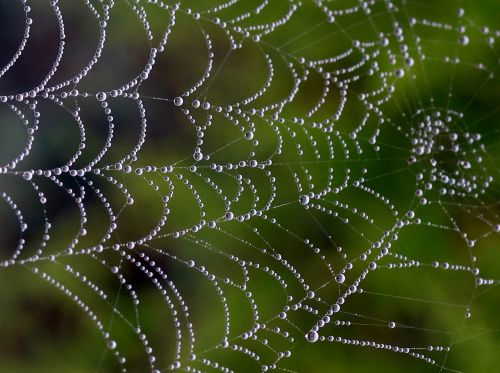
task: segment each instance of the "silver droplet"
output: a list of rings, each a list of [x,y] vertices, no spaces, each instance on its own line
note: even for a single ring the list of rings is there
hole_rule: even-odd
[[[307,333],[305,337],[306,337],[307,341],[313,343],[317,341],[319,337],[318,333],[315,331],[311,331]]]
[[[345,280],[345,278],[344,274],[337,274],[335,277],[335,281],[340,284],[341,282],[342,284]]]
[[[303,195],[299,197],[299,203],[303,205],[307,205],[308,204],[310,200],[309,196],[305,195]]]
[[[174,100],[174,105],[177,106],[181,106],[183,103],[183,98],[181,97],[176,97]]]
[[[97,100],[101,102],[105,101],[107,97],[106,93],[102,92],[98,92],[96,96]]]

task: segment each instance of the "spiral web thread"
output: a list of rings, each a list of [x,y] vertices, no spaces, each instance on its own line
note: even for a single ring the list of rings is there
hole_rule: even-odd
[[[98,368],[108,359],[125,372],[135,358],[144,370],[239,371],[234,361],[245,361],[251,369],[294,371],[295,349],[328,345],[324,351],[351,344],[361,356],[365,350],[384,350],[442,371],[460,371],[460,366],[448,366],[448,356],[464,342],[498,331],[498,324],[475,324],[474,306],[485,297],[498,298],[495,289],[499,282],[493,252],[500,233],[495,152],[498,116],[498,39],[500,31],[473,21],[462,8],[401,1],[318,1],[207,2],[133,1],[31,2],[25,0],[7,5],[24,17],[24,31],[19,43],[0,71],[0,80],[10,82],[39,60],[22,61],[30,47],[48,38],[36,25],[54,23],[59,37],[51,51],[56,57],[25,91],[4,83],[1,100],[3,116],[25,130],[22,149],[1,167],[4,223],[8,217],[18,222],[14,249],[3,248],[2,271],[13,276],[29,268],[36,281],[46,282],[71,301],[103,338],[105,346]],[[128,69],[135,49],[121,53],[109,38],[129,32],[147,48],[139,70]],[[68,130],[59,136],[77,147],[65,158],[46,139],[57,135],[51,123],[59,114]],[[454,328],[429,328],[424,316],[427,307],[455,314]],[[417,316],[406,322],[384,314],[377,302],[392,302],[392,309],[411,307]],[[67,59],[73,36],[88,41],[79,47],[87,61]],[[441,299],[428,293],[426,282],[441,281],[452,289]],[[175,153],[177,137],[188,136],[190,148]],[[406,232],[413,230],[423,238],[414,251]],[[79,23],[93,25],[93,35],[77,34]],[[422,284],[404,283],[409,273],[422,277]],[[120,74],[124,63],[128,80],[106,80]],[[450,242],[455,250],[440,252],[442,242]],[[185,62],[185,70],[175,73],[177,58]],[[230,60],[244,50],[253,58]],[[49,159],[47,167],[36,166],[36,158]],[[213,318],[214,332],[208,332],[206,317]],[[397,282],[407,292],[392,290]],[[424,237],[438,237],[435,244]]]

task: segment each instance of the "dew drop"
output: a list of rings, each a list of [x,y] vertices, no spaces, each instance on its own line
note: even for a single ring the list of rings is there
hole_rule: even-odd
[[[106,93],[102,92],[98,92],[96,96],[97,100],[101,102],[105,101],[107,97]]]
[[[309,196],[305,195],[301,195],[299,199],[299,203],[303,205],[307,205],[308,204],[310,200]]]
[[[318,333],[315,331],[311,331],[307,333],[305,337],[306,337],[307,341],[313,343],[317,341],[319,337]]]
[[[395,72],[395,76],[398,78],[402,78],[405,74],[403,69],[397,69]]]
[[[181,97],[176,97],[174,100],[174,105],[177,106],[181,106],[183,103],[183,98]]]
[[[461,35],[459,38],[459,44],[464,46],[469,44],[469,37],[465,35]]]

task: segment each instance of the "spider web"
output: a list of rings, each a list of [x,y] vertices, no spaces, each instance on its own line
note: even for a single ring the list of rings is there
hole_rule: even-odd
[[[426,4],[416,1],[182,1],[126,1],[36,2],[24,0],[0,5],[3,29],[0,78],[2,111],[1,196],[2,281],[19,285],[2,293],[25,292],[33,282],[45,283],[40,301],[57,297],[74,313],[86,316],[81,327],[97,345],[96,354],[80,357],[97,370],[150,371],[307,371],[357,365],[359,356],[395,367],[412,366],[448,372],[471,368],[462,356],[474,355],[473,364],[480,364],[478,347],[483,336],[498,336],[498,320],[487,312],[498,307],[498,248],[500,224],[498,185],[498,39],[500,31],[474,20],[488,17],[479,13],[474,17],[455,3]],[[483,370],[493,369],[494,351],[483,363]]]

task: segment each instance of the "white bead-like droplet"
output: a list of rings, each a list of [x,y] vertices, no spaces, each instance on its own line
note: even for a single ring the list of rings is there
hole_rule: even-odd
[[[178,369],[182,366],[181,365],[179,361],[175,361],[172,365],[172,369]]]
[[[345,278],[344,274],[337,274],[335,277],[335,281],[340,284],[341,282],[342,284],[345,280]]]
[[[319,338],[319,336],[317,332],[315,331],[311,331],[307,333],[305,337],[306,337],[307,341],[312,343],[316,342]]]
[[[114,340],[110,340],[109,342],[108,340],[107,347],[112,350],[116,348],[117,345],[115,341]]]
[[[388,323],[388,327],[392,329],[395,328],[396,325],[395,322],[392,321]]]
[[[402,78],[405,74],[404,70],[402,69],[397,69],[394,74],[396,74],[394,75],[398,78]]]
[[[33,176],[33,173],[28,171],[27,171],[23,173],[23,178],[26,180],[31,180]]]
[[[459,44],[465,46],[465,45],[469,44],[469,40],[468,36],[465,35],[461,35],[459,38]]]
[[[96,96],[97,100],[101,102],[105,101],[107,97],[106,93],[102,92],[98,92]]]
[[[308,204],[310,200],[309,196],[305,195],[303,195],[299,197],[299,203],[303,205],[307,205]]]
[[[177,106],[181,106],[183,103],[183,98],[181,97],[176,97],[174,100],[174,105]]]

